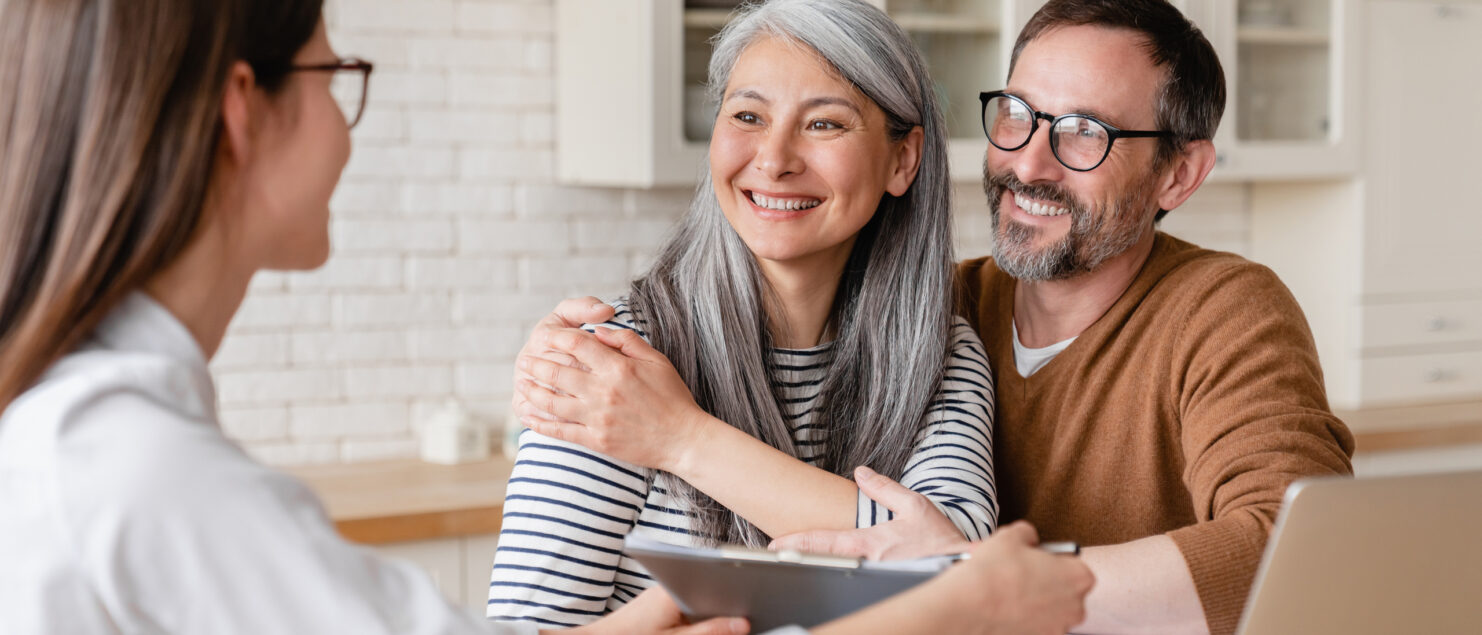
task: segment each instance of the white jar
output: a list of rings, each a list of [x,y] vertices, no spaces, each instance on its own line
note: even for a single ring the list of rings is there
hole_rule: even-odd
[[[489,435],[488,426],[477,420],[457,400],[451,400],[442,407],[434,411],[422,425],[421,458],[427,462],[449,465],[483,460],[489,457]]]

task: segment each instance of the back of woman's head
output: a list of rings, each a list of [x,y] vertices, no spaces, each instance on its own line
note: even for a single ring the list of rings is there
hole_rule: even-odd
[[[763,38],[777,38],[810,50],[885,113],[889,138],[900,142],[915,126],[923,129],[921,163],[914,182],[902,197],[886,194],[855,243],[836,295],[828,326],[835,336],[828,373],[812,423],[827,430],[828,443],[818,466],[847,476],[855,465],[867,465],[898,478],[913,450],[914,440],[941,375],[947,348],[951,257],[949,182],[943,119],[925,63],[907,34],[880,9],[859,0],[773,0],[747,5],[717,37],[710,67],[710,101],[720,103],[732,70],[747,47]],[[705,171],[688,214],[662,250],[651,272],[634,286],[633,306],[649,325],[655,346],[673,361],[702,406],[717,417],[794,456],[800,456],[771,377],[769,322],[762,306],[770,292],[751,253],[726,220]],[[698,507],[696,530],[710,540],[761,542],[760,532],[675,478],[669,487]]]
[[[174,259],[194,234],[205,202],[220,135],[220,103],[230,66],[241,59],[251,64],[259,87],[272,92],[282,85],[295,53],[311,38],[320,20],[322,0],[0,0],[0,411],[28,387],[52,362],[78,344],[117,302]]]

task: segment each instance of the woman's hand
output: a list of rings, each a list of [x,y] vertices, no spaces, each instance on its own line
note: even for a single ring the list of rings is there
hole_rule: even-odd
[[[550,328],[538,331],[534,338],[544,353],[519,357],[518,370],[532,378],[517,380],[516,410],[522,424],[541,434],[577,444],[624,461],[646,467],[675,472],[712,423],[721,423],[703,411],[695,402],[688,388],[670,362],[632,330],[598,328],[595,334],[575,329]]]
[[[781,537],[774,541],[768,548],[863,557],[874,560],[908,559],[941,554],[961,553],[971,546],[955,526],[927,497],[865,467],[855,469],[855,482],[865,495],[890,510],[895,518],[887,522],[863,529],[809,531]]]
[[[669,596],[662,589],[654,588],[644,592],[621,608],[596,622],[583,627],[560,632],[585,635],[619,634],[694,635],[744,635],[750,631],[747,621],[741,618],[715,618],[693,625],[686,626],[682,614]]]

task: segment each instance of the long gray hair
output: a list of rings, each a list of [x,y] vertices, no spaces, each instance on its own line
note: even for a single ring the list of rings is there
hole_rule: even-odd
[[[882,11],[859,0],[775,0],[747,5],[717,37],[709,70],[711,104],[719,104],[734,64],[750,43],[770,36],[810,48],[885,112],[891,140],[900,141],[917,125],[923,128],[924,144],[917,178],[902,198],[885,194],[874,215],[859,234],[840,281],[828,323],[836,339],[812,422],[828,436],[820,467],[846,477],[861,464],[897,479],[901,477],[943,374],[950,325],[951,243],[949,216],[949,181],[943,117],[922,57],[905,32]],[[773,339],[763,302],[773,296],[751,252],[724,217],[707,170],[685,218],[667,241],[649,272],[634,283],[631,303],[656,348],[672,360],[702,409],[793,457],[800,456],[781,406],[769,353]],[[692,527],[700,540],[766,544],[761,531],[679,479],[664,474],[665,485],[694,511]]]

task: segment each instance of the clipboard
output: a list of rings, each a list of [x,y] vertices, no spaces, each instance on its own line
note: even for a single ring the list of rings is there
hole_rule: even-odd
[[[884,562],[784,550],[777,552],[733,546],[698,548],[671,545],[637,534],[627,535],[623,550],[643,565],[652,577],[670,593],[683,613],[692,620],[734,616],[747,617],[755,634],[790,625],[810,628],[859,610],[925,582],[951,565],[953,559],[946,557]]]

